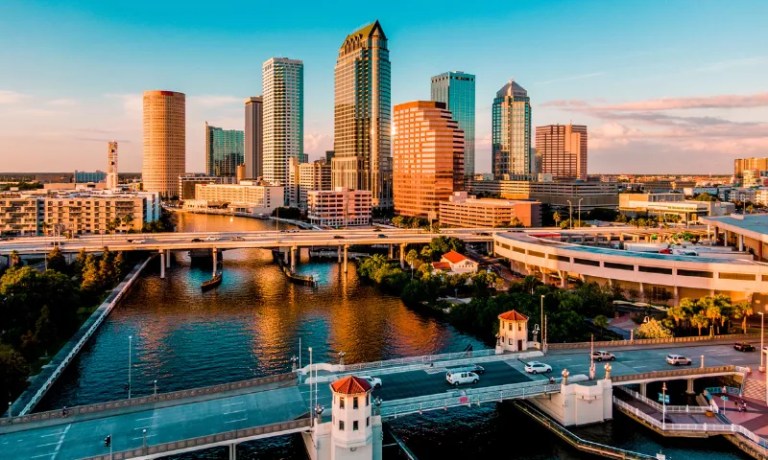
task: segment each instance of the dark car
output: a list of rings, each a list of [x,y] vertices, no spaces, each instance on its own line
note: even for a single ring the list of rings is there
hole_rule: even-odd
[[[749,343],[745,342],[739,342],[734,344],[734,349],[738,351],[745,352],[753,351],[755,350],[754,346]]]
[[[343,239],[343,236],[339,235],[334,235],[333,238],[336,239]]]
[[[378,238],[387,238],[387,235],[383,234],[378,234]]]
[[[190,241],[192,242],[201,242],[203,241],[199,238],[195,238]]]

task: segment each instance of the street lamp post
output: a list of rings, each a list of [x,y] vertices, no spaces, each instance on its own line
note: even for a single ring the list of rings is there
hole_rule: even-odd
[[[128,399],[131,399],[132,372],[132,335],[129,335],[129,339],[128,362]]]
[[[312,383],[310,380],[310,392],[309,411],[311,419],[311,425],[314,425],[314,417],[312,417],[312,412],[314,404],[312,393]],[[312,379],[312,365],[313,361],[312,358],[313,348],[308,346],[309,356],[309,375]]]
[[[544,300],[545,294],[541,294],[540,297],[540,310],[541,332],[541,349],[543,353],[545,350],[544,343],[544,339],[545,337],[543,327],[544,329]]]
[[[764,348],[764,319],[765,315],[764,312],[757,312],[761,317],[761,334],[760,357],[760,364],[759,371],[764,373],[765,369],[764,356],[765,355]]]
[[[666,421],[666,392],[667,388],[666,386],[666,382],[663,382],[662,389],[662,403],[663,407],[662,416],[662,429],[664,430],[666,429],[665,425]]]
[[[572,203],[570,200],[566,200],[569,205],[569,216],[568,227],[572,229],[573,228],[572,221]]]
[[[142,431],[142,448],[143,452],[146,452],[146,433],[147,431],[145,427]]]
[[[157,394],[157,380],[155,379],[153,383],[154,383],[154,389],[153,394],[156,398]]]

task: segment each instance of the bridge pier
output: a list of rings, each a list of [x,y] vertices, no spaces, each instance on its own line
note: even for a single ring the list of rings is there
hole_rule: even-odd
[[[340,244],[337,249],[338,262],[339,264],[342,263],[342,247]]]
[[[647,383],[643,382],[641,383],[640,384],[640,394],[643,396],[647,396]]]
[[[406,243],[401,243],[400,246],[399,257],[401,270],[405,268],[405,253]]]
[[[218,252],[216,248],[212,248],[212,257],[213,265],[212,270],[213,276],[215,276],[217,272],[218,262]]]
[[[237,444],[233,444],[235,443],[229,445],[228,453],[229,455],[228,456],[229,460],[236,460],[237,456]]]
[[[165,262],[166,268],[170,268],[171,264],[171,251],[172,250],[168,249],[166,251],[166,260]]]
[[[343,250],[343,272],[347,274],[348,268],[348,245],[344,245]]]
[[[292,272],[295,272],[296,268],[297,258],[297,248],[298,247],[294,246],[290,248],[290,267]]]
[[[285,248],[284,249],[284,254],[283,252],[284,262],[285,264],[289,264],[290,260],[289,262],[290,249],[291,248],[287,247]]]
[[[695,394],[694,387],[694,378],[688,378],[687,381],[686,394],[690,395],[694,395]]]
[[[388,250],[388,258],[391,260],[393,257],[394,252],[394,248],[392,244],[390,244]]]
[[[160,267],[161,269],[160,274],[160,278],[163,279],[165,278],[165,273],[166,263],[165,261],[166,257],[165,252],[164,250],[160,250]]]

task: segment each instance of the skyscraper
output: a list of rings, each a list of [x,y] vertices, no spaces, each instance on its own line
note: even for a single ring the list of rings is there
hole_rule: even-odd
[[[531,107],[527,91],[514,81],[510,81],[498,91],[492,107],[492,168],[494,176],[513,175],[526,175],[534,173],[533,166],[531,144]]]
[[[260,96],[246,99],[245,104],[244,156],[246,168],[246,177],[254,179],[263,176],[263,129],[264,125],[263,114],[263,98]]]
[[[209,125],[206,121],[205,125],[206,165],[206,172],[209,176],[230,177],[235,177],[237,172],[237,167],[244,163],[243,148],[243,139],[244,135],[243,131],[235,130],[225,130],[221,128]]]
[[[392,207],[392,167],[390,126],[391,122],[391,70],[386,36],[377,20],[348,35],[339,49],[335,72],[334,141],[335,156],[332,161],[332,186],[371,191],[374,207]]]
[[[289,158],[298,158],[303,151],[303,61],[284,58],[272,58],[263,63],[263,114],[264,120],[263,155],[263,179],[273,185],[284,185],[286,192],[285,201],[288,202]]]
[[[536,127],[536,150],[541,159],[541,173],[551,173],[554,179],[576,179],[587,180],[587,127],[583,125],[570,125],[550,125]]]
[[[157,90],[153,91],[145,91],[143,95],[143,146],[142,179],[144,191],[157,192],[164,198],[171,198],[177,194],[179,177],[185,173],[185,94],[171,91]]]
[[[108,144],[108,160],[106,182],[106,188],[109,190],[113,190],[117,189],[118,183],[118,141],[110,141]]]
[[[435,218],[439,207],[439,202],[449,199],[454,191],[463,190],[464,176],[463,160],[464,156],[463,134],[445,103],[433,101],[414,101],[394,106],[395,135],[393,145],[394,181],[394,208],[400,215]]]
[[[464,133],[464,176],[473,176],[475,171],[475,75],[451,71],[432,77],[431,82],[431,100],[446,103],[448,110],[452,113],[453,119],[458,122],[458,126]]]

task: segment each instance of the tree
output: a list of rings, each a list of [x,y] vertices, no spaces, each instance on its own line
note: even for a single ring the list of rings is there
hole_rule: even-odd
[[[26,378],[30,371],[29,365],[23,356],[18,352],[6,345],[0,344],[0,395],[4,396],[20,394],[26,386]]]
[[[14,250],[10,253],[9,258],[9,266],[11,267],[15,267],[20,265],[21,263],[21,259],[19,253],[15,250]]]
[[[559,224],[562,219],[561,215],[560,215],[559,211],[555,211],[553,214],[553,220],[555,224],[555,226],[559,226]]]
[[[667,310],[667,316],[673,320],[677,328],[681,327],[684,321],[688,320],[698,308],[697,302],[695,299],[683,298],[679,304],[671,307]]]
[[[67,266],[65,258],[63,254],[58,246],[54,246],[52,250],[48,253],[47,258],[47,264],[49,269],[54,270],[60,272],[66,272]]]
[[[702,313],[696,313],[690,320],[692,325],[698,329],[698,335],[701,336],[702,328],[705,328],[709,326],[709,319]]]
[[[733,305],[732,313],[733,319],[742,319],[742,329],[744,334],[748,333],[747,332],[747,321],[750,316],[754,314],[754,309],[751,302],[747,301],[743,301]]]
[[[608,320],[606,316],[604,315],[597,315],[593,320],[593,324],[598,327],[600,328],[600,337],[602,338],[603,334],[603,330],[608,327]]]
[[[654,318],[652,318],[647,322],[640,325],[637,330],[637,336],[640,338],[671,338],[672,334],[670,330]]]

